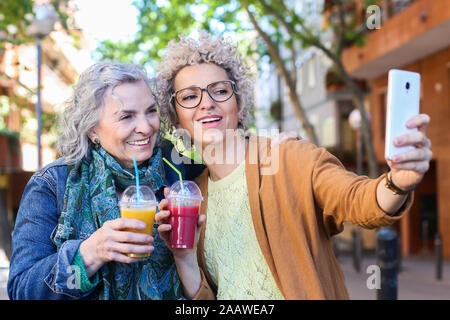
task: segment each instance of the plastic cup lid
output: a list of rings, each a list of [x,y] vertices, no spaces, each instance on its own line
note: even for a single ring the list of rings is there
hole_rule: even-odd
[[[120,205],[137,205],[141,204],[152,205],[156,205],[157,203],[155,195],[151,189],[148,186],[142,185],[139,186],[139,200],[138,198],[137,189],[136,185],[132,185],[127,187],[123,193],[119,202]]]
[[[182,198],[189,199],[198,200],[202,201],[203,199],[201,192],[199,188],[195,182],[191,181],[183,180],[183,187],[182,189],[180,181],[175,182],[171,187],[168,195],[167,198]]]

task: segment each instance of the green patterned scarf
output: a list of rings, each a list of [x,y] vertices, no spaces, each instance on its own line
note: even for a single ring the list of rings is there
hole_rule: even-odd
[[[89,156],[85,158],[69,171],[64,198],[64,206],[58,222],[58,228],[53,240],[58,248],[67,240],[80,239],[87,239],[107,221],[120,218],[120,211],[116,194],[116,188],[123,190],[128,186],[136,183],[135,179],[134,170],[122,168],[118,162],[100,146],[91,151]],[[180,297],[180,282],[171,252],[160,238],[155,226],[153,232],[155,249],[150,257],[136,263],[130,264],[115,262],[110,262],[104,265],[99,271],[100,283],[97,287],[98,299],[176,299]],[[155,193],[162,187],[164,178],[164,168],[161,160],[162,152],[160,148],[155,148],[152,158],[138,167],[140,184],[149,186]]]

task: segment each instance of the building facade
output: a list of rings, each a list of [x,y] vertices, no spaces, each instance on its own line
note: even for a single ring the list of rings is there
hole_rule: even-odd
[[[345,86],[333,84],[329,79],[332,62],[322,51],[314,47],[303,48],[299,46],[295,63],[295,73],[296,93],[299,97],[308,119],[314,128],[319,146],[325,147],[339,158],[348,170],[357,171],[357,146],[358,134],[350,125],[349,116],[355,108],[352,94]],[[269,65],[260,72],[257,80],[256,101],[256,112],[257,128],[272,129],[279,129],[283,131],[297,131],[303,138],[307,136],[291,104],[286,83],[279,75],[274,65]],[[319,31],[326,21],[322,12],[324,1],[311,1],[303,0],[296,2],[295,10],[305,10],[309,12],[296,12],[301,16],[307,16],[308,24]],[[344,230],[337,238],[338,249],[349,250],[352,246],[355,226],[351,224],[346,224]],[[376,243],[376,230],[362,230],[363,247],[367,250],[374,250]],[[333,31],[329,28],[322,31],[322,43],[329,43],[333,42]],[[278,103],[281,110],[280,114],[273,112]],[[366,173],[367,168],[363,166],[362,174]],[[290,59],[289,54],[284,55],[285,60]],[[282,47],[278,48],[283,56],[284,52]]]
[[[450,133],[449,129],[450,123],[450,4],[448,0],[433,0],[393,1],[380,1],[381,27],[369,34],[366,45],[362,48],[352,47],[346,50],[343,55],[344,67],[356,78],[366,80],[370,89],[369,102],[373,140],[378,162],[384,163],[385,122],[388,73],[389,69],[401,69],[421,73],[421,112],[431,115],[431,122],[426,135],[431,139],[433,156],[430,169],[414,193],[414,204],[409,214],[396,225],[401,237],[402,251],[404,256],[412,254],[429,254],[433,252],[435,237],[439,234],[442,239],[443,256],[450,259]]]
[[[8,42],[2,42],[0,48],[0,202],[0,247],[4,248],[9,256],[11,231],[25,185],[38,166],[37,137],[37,120],[35,114],[35,107],[37,100],[37,49],[35,43],[15,44]],[[72,86],[77,80],[80,73],[92,63],[87,41],[80,30],[71,30],[73,37],[57,22],[54,31],[42,39],[41,43],[42,49],[41,89],[42,103],[42,121],[45,129],[41,136],[43,166],[55,160],[56,156],[54,147],[57,137],[54,125],[62,104],[72,94]],[[78,41],[75,45],[75,36]]]

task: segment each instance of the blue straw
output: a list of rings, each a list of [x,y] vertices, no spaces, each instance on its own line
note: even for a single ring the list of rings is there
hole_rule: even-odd
[[[137,201],[140,202],[139,185],[139,174],[137,165],[135,157],[133,156],[134,167],[135,169],[136,180],[137,194]]]

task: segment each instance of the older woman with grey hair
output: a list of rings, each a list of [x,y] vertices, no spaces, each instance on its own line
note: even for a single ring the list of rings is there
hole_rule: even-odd
[[[131,230],[140,230],[146,227],[142,220],[121,218],[118,201],[125,187],[137,183],[133,166],[136,160],[140,182],[153,190],[159,201],[163,196],[162,187],[171,185],[178,178],[161,160],[171,150],[166,148],[159,137],[160,122],[157,103],[150,89],[151,84],[144,70],[139,66],[108,62],[96,63],[82,73],[63,114],[58,147],[62,157],[34,174],[28,183],[22,198],[13,236],[13,248],[8,285],[8,294],[11,299],[151,299],[207,298],[213,297],[201,273],[194,281],[184,275],[192,268],[198,269],[196,260],[172,254],[155,231],[152,236]],[[178,169],[185,174],[185,170],[182,166]],[[200,218],[199,225],[205,220]]]
[[[243,134],[240,129],[246,129],[249,108],[252,104],[252,89],[249,73],[235,45],[223,37],[202,33],[198,39],[183,37],[177,42],[173,41],[168,45],[159,70],[158,81],[162,110],[171,125],[186,129],[208,167],[197,179],[204,198],[200,211],[208,216],[198,246],[199,265],[220,299],[348,299],[344,276],[332,250],[331,237],[343,230],[343,222],[351,222],[365,228],[374,228],[387,225],[399,220],[412,204],[412,191],[421,180],[428,169],[431,156],[430,142],[424,133],[431,119],[425,113],[412,118],[404,125],[417,131],[398,138],[398,146],[414,145],[414,150],[399,154],[395,162],[387,161],[391,170],[376,179],[359,176],[347,171],[338,160],[324,149],[307,142],[290,140],[273,147],[267,138]],[[162,200],[157,217],[161,236],[166,242],[171,228],[168,222],[167,200]]]

